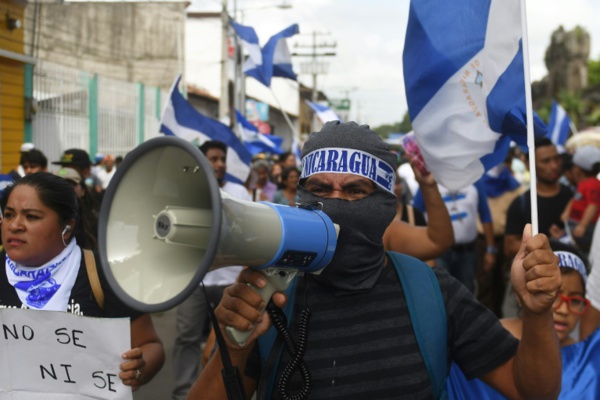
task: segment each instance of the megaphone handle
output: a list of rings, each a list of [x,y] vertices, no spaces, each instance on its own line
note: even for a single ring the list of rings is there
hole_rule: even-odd
[[[272,295],[276,292],[282,292],[286,290],[290,283],[297,273],[298,269],[272,268],[268,268],[260,271],[265,277],[267,282],[264,288],[258,288],[252,285],[248,284],[254,290],[259,294],[260,294],[266,305],[270,300]],[[243,331],[230,327],[226,327],[226,333],[229,339],[241,346],[244,346],[256,327],[254,326],[250,331]],[[265,308],[262,308],[260,313],[264,312]]]

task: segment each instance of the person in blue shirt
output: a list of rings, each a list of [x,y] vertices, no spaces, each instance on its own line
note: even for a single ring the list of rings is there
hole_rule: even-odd
[[[492,220],[485,189],[481,180],[461,190],[451,191],[438,183],[438,188],[451,219],[454,236],[454,245],[436,260],[436,265],[446,268],[448,272],[460,281],[473,293],[475,289],[475,273],[477,265],[476,250],[476,240],[478,235],[477,226],[477,218],[479,218],[482,225],[486,242],[486,253],[484,259],[484,269],[491,269],[495,263],[497,250],[495,246]],[[423,212],[427,213],[425,202],[420,188],[415,195],[413,206]]]
[[[600,383],[597,372],[600,368],[600,330],[597,330],[584,340],[579,342],[572,336],[582,316],[590,310],[590,302],[586,297],[587,266],[584,261],[585,257],[572,246],[551,239],[551,245],[559,259],[559,264],[562,280],[561,286],[553,305],[553,325],[561,345],[562,361],[562,387],[559,399],[593,400],[600,398]],[[448,394],[451,399],[479,399],[483,400],[506,399],[500,393],[478,379],[467,380],[459,367],[453,363],[447,383]],[[511,332],[516,338],[521,339],[523,332],[523,321],[521,317],[501,320],[503,326]]]

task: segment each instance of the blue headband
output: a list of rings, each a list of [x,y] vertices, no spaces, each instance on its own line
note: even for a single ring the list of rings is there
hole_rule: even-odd
[[[564,251],[557,251],[553,252],[559,257],[559,267],[567,268],[571,268],[577,271],[582,276],[584,284],[586,283],[587,279],[587,274],[584,262],[579,257],[574,254],[570,252]]]
[[[320,173],[348,173],[364,177],[369,179],[386,191],[393,194],[393,189],[395,181],[395,171],[388,163],[381,159],[368,153],[359,150],[346,148],[322,148],[311,152],[305,155],[302,159],[302,172],[300,179],[308,178],[309,176]]]

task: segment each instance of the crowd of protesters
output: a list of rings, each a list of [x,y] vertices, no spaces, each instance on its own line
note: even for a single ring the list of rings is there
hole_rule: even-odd
[[[536,184],[539,232],[551,239],[555,251],[561,249],[575,255],[578,261],[566,266],[577,270],[576,279],[564,278],[570,269],[561,270],[565,287],[560,292],[554,305],[555,325],[563,348],[587,341],[596,344],[595,332],[600,323],[600,273],[594,270],[594,263],[599,263],[600,229],[596,229],[600,210],[600,148],[587,146],[568,152],[558,148],[548,139],[538,139],[535,148],[536,183],[529,182],[529,151],[516,146],[511,147],[504,162],[486,172],[477,183],[461,190],[450,191],[412,167],[410,157],[399,148],[396,163],[397,175],[394,191],[397,197],[396,216],[383,236],[385,249],[409,254],[421,259],[432,267],[445,269],[467,288],[481,304],[502,320],[505,327],[519,339],[521,334],[520,307],[511,285],[510,270],[521,245],[524,226],[531,222],[531,185]],[[86,151],[79,149],[67,149],[58,160],[49,163],[43,152],[29,144],[23,144],[19,165],[8,174],[0,176],[0,191],[32,173],[49,171],[71,183],[79,200],[82,235],[79,246],[97,251],[98,218],[102,196],[123,157],[98,154],[92,159]],[[264,201],[293,206],[299,201],[298,185],[301,174],[300,160],[291,152],[278,155],[260,154],[253,159],[249,176],[244,185],[235,185],[235,196],[248,201]],[[202,345],[209,332],[209,323],[202,292],[197,291],[193,311],[178,314],[178,334],[176,341],[177,384],[173,392],[173,400],[184,399],[202,369],[199,363]],[[222,190],[227,183],[224,179],[227,147],[218,141],[201,149],[210,161]],[[455,387],[450,387],[450,391],[468,393],[474,388],[462,386],[464,376],[453,365]],[[236,281],[234,276],[225,283],[219,281],[211,285],[217,289],[210,303],[217,303],[225,288]],[[242,267],[234,267],[236,276]],[[218,153],[214,160],[208,157]]]

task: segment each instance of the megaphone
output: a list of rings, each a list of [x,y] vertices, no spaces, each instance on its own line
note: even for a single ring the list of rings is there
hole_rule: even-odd
[[[147,313],[160,312],[174,307],[187,298],[198,286],[209,270],[232,265],[244,265],[262,271],[268,282],[267,287],[258,291],[267,304],[274,291],[283,291],[298,272],[318,273],[327,265],[333,256],[337,239],[337,227],[315,204],[303,208],[282,206],[266,202],[256,203],[239,200],[221,191],[209,162],[198,148],[185,140],[172,136],[163,136],[144,142],[129,153],[117,170],[104,196],[99,217],[98,244],[101,264],[108,283],[119,299],[131,308]],[[251,333],[227,329],[228,336],[243,345]]]

